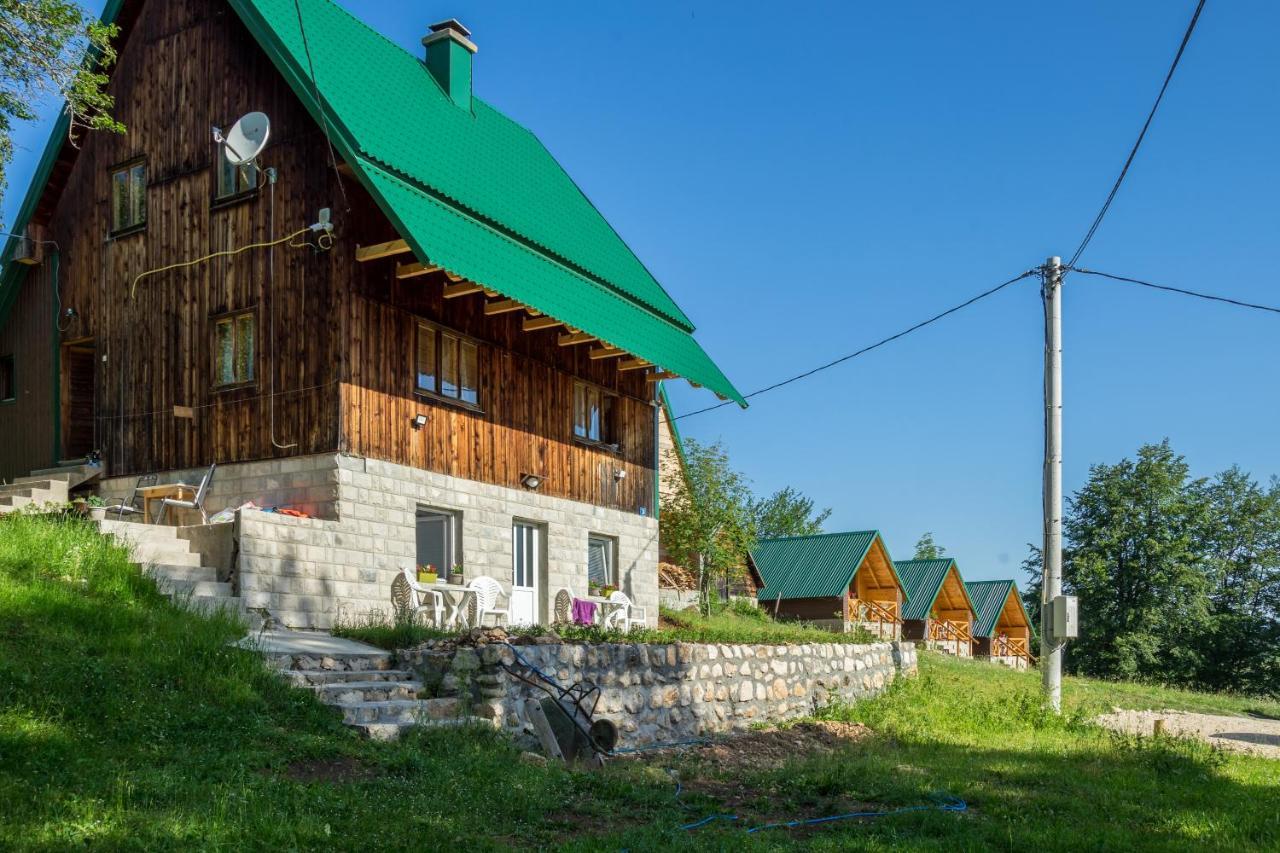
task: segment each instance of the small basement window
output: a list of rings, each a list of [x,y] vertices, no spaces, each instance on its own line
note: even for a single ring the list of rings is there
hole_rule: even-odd
[[[138,161],[111,169],[112,232],[117,233],[140,228],[145,225],[147,212],[146,197],[146,161]]]
[[[0,356],[0,402],[8,402],[16,400],[17,394],[16,383],[15,360],[14,355]]]
[[[241,385],[253,382],[255,378],[255,315],[253,310],[217,317],[214,322],[215,352],[215,386],[222,387]]]
[[[614,414],[615,410],[616,396],[595,386],[576,381],[574,388],[573,419],[573,433],[575,438],[585,442],[617,447],[618,441]]]
[[[616,574],[614,568],[614,559],[615,543],[613,539],[603,536],[591,535],[588,539],[588,576],[589,586],[599,587],[610,586],[616,587]]]
[[[217,144],[216,161],[215,165],[217,177],[215,200],[224,200],[257,190],[259,178],[259,168],[253,163],[237,166],[229,161],[226,156],[226,142]]]
[[[434,568],[441,579],[449,579],[458,560],[455,546],[459,516],[454,512],[423,507],[419,507],[416,512],[416,561],[419,566]]]
[[[479,408],[479,348],[475,342],[456,333],[421,321],[417,328],[415,390],[419,393],[461,403],[471,408]]]

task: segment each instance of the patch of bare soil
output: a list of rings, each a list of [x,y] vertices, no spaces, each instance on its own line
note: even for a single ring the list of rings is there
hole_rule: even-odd
[[[860,723],[812,721],[784,727],[774,727],[740,733],[690,748],[653,750],[634,754],[635,758],[649,763],[669,761],[672,753],[676,752],[716,773],[731,774],[740,771],[754,771],[774,769],[788,761],[819,753],[826,753],[863,739],[870,734],[870,729]]]
[[[295,761],[286,766],[283,775],[292,781],[307,783],[320,782],[347,783],[361,781],[371,778],[375,775],[375,769],[354,758],[343,757],[334,759],[322,759]]]
[[[1223,749],[1280,760],[1280,721],[1258,718],[1214,715],[1174,711],[1137,711],[1118,709],[1096,718],[1096,722],[1109,729],[1129,734],[1148,736],[1153,735],[1157,720],[1164,720],[1164,733],[1174,736],[1198,738]]]

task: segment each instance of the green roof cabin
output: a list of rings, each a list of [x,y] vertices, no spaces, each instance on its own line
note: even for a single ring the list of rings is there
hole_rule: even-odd
[[[910,597],[903,611],[903,638],[923,642],[927,648],[933,648],[963,657],[971,657],[973,653],[972,641],[975,610],[954,558],[898,561],[894,564]]]
[[[1033,662],[1031,650],[1031,621],[1013,580],[967,581],[965,586],[974,605],[976,616],[973,632],[973,655],[1020,669],[1028,668]]]
[[[512,622],[547,624],[560,591],[583,597],[592,586],[617,586],[657,621],[658,383],[680,378],[745,406],[744,399],[696,341],[693,322],[535,133],[481,97],[476,38],[457,20],[421,21],[408,51],[331,0],[106,0],[103,18],[120,27],[107,89],[126,133],[70,131],[65,114],[49,139],[0,260],[0,483],[87,457],[100,463],[34,479],[65,500],[68,487],[94,490],[109,503],[148,500],[145,483],[167,492],[210,478],[199,494],[204,514],[175,509],[170,523],[238,515],[219,535],[240,565],[217,566],[219,605],[265,610],[289,627],[329,627],[339,612],[389,612],[391,582],[416,565],[433,567],[439,579],[491,577],[499,583]],[[296,510],[307,518],[237,509],[247,502]],[[0,484],[0,513],[33,497],[5,494]],[[563,109],[590,123],[590,105],[564,103]]]
[[[882,639],[898,639],[901,635],[901,612],[908,595],[878,530],[768,539],[760,541],[749,556],[750,566],[764,584],[757,594],[760,606],[778,618],[803,620],[834,631],[845,632],[861,626]]]

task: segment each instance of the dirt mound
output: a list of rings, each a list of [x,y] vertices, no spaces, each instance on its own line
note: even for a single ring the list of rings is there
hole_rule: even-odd
[[[679,753],[684,760],[701,765],[715,773],[774,769],[790,760],[820,753],[827,753],[867,737],[871,730],[859,723],[815,721],[749,731],[686,748],[658,749],[636,753],[633,758],[648,762],[667,762],[673,753]]]
[[[1195,737],[1221,748],[1280,760],[1280,721],[1247,717],[1225,716],[1175,711],[1136,711],[1116,708],[1112,713],[1096,717],[1096,722],[1109,729],[1129,734],[1148,736],[1154,735],[1156,720],[1164,720],[1163,731],[1170,736]]]

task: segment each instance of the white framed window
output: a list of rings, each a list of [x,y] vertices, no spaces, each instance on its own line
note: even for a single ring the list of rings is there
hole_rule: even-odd
[[[428,566],[435,569],[441,578],[449,579],[455,565],[461,563],[457,546],[460,532],[460,516],[457,512],[419,506],[416,513],[416,561],[419,566]]]
[[[588,537],[588,578],[589,584],[599,586],[618,586],[615,568],[615,559],[616,541],[612,538],[593,534]]]

